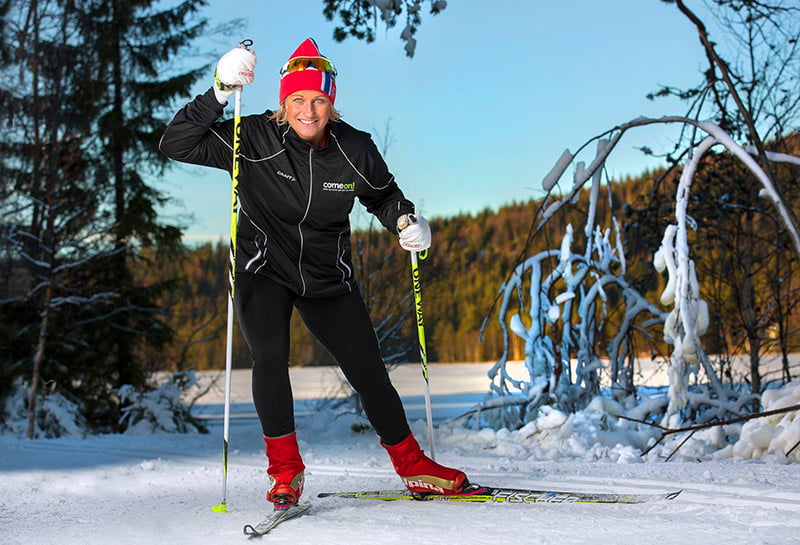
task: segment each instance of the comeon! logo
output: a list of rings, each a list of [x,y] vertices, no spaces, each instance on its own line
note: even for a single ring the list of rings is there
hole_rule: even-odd
[[[323,182],[322,186],[324,190],[329,191],[346,192],[355,190],[355,182],[348,183],[328,182]]]

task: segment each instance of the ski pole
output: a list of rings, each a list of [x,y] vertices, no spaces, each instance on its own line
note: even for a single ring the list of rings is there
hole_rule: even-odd
[[[415,303],[415,312],[423,377],[425,385],[424,393],[428,436],[430,448],[430,458],[435,461],[430,388],[429,375],[422,308],[422,300],[420,275],[418,263],[418,256],[416,251],[411,251],[412,279]],[[427,254],[427,249],[421,258],[424,259]]]
[[[212,507],[212,511],[224,513],[227,511],[227,485],[231,392],[231,385],[234,317],[235,271],[238,211],[239,157],[240,151],[241,109],[242,86],[237,86],[234,92],[235,99],[234,106],[233,142],[232,147],[233,153],[231,183],[232,190],[231,203],[230,232],[230,244],[228,268],[228,278],[229,294],[227,308],[226,356],[225,379],[223,438],[222,469],[222,499],[221,503]],[[246,49],[253,44],[252,40],[244,40],[237,45]]]

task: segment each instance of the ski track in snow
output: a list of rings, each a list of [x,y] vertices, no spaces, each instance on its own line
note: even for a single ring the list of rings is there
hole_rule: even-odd
[[[439,544],[469,543],[616,544],[648,543],[705,544],[800,544],[800,465],[743,461],[617,463],[569,458],[545,461],[505,456],[472,446],[437,448],[438,462],[463,467],[475,482],[516,487],[618,492],[622,493],[683,491],[677,499],[638,505],[570,505],[436,504],[416,502],[377,502],[315,497],[319,492],[358,489],[398,488],[400,484],[376,439],[371,434],[352,434],[345,425],[301,425],[298,429],[307,466],[306,498],[314,504],[310,513],[285,523],[261,539],[264,543]],[[213,426],[210,435],[103,436],[86,439],[28,440],[0,436],[0,543],[5,545],[72,544],[224,544],[250,541],[242,533],[243,524],[257,524],[267,512],[265,465],[257,423],[243,422],[232,426],[228,484],[228,514],[215,514],[209,509],[221,499],[221,432]]]

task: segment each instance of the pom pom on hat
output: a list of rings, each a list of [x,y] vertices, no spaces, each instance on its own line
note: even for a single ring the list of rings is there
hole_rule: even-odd
[[[308,38],[297,47],[289,58],[281,74],[279,97],[279,102],[282,103],[286,97],[297,91],[306,90],[320,91],[326,95],[333,105],[336,95],[335,71],[321,70],[310,64],[304,69],[286,70],[293,59],[326,60],[328,59],[320,54],[318,46],[312,38]]]

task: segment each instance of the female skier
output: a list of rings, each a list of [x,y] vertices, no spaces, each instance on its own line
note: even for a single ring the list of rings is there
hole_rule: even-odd
[[[431,246],[430,226],[399,189],[369,134],[358,130],[341,120],[334,104],[336,97],[336,70],[310,37],[301,43],[280,70],[279,109],[241,118],[239,193],[234,302],[240,326],[250,351],[253,397],[265,441],[269,481],[267,500],[279,506],[297,504],[303,489],[305,468],[298,448],[288,367],[290,317],[295,307],[307,326],[336,360],[348,381],[361,397],[365,411],[395,469],[409,491],[421,493],[457,494],[469,484],[464,472],[442,466],[426,456],[411,433],[399,395],[391,383],[351,265],[349,214],[356,198],[392,233],[399,233],[399,244],[408,251],[421,251]],[[240,45],[219,58],[212,87],[179,110],[163,134],[159,148],[174,160],[232,171],[233,120],[218,121],[235,87],[253,82],[256,53]]]

